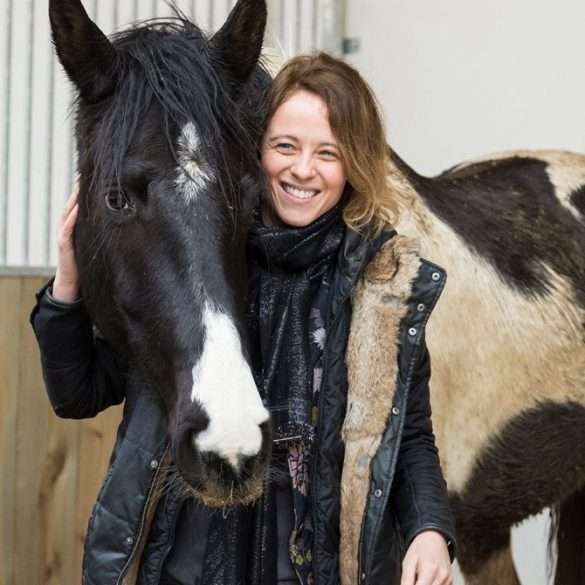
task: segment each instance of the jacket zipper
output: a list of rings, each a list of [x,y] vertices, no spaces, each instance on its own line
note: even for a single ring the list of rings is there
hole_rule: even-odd
[[[122,585],[123,581],[139,547],[142,539],[146,517],[149,511],[149,507],[154,490],[156,486],[163,467],[163,463],[169,450],[169,446],[167,445],[163,453],[157,470],[151,483],[147,498],[144,507],[141,518],[138,532],[134,541],[134,545],[126,562],[116,582],[116,585]]]
[[[367,572],[364,571],[363,564],[363,543],[365,528],[366,513],[362,519],[362,521],[358,546],[358,572],[357,581],[359,585],[362,585],[367,580]],[[414,368],[415,358],[414,353],[413,356],[410,360],[406,378],[407,381],[404,385],[405,389],[403,395],[404,404],[402,407],[403,412],[406,408],[406,403],[412,378],[412,373]],[[388,500],[388,495],[385,496],[384,503],[384,510]],[[398,456],[396,453],[394,462]],[[373,532],[377,533],[378,529]],[[395,462],[392,466],[395,467]],[[394,472],[392,474],[393,477]]]

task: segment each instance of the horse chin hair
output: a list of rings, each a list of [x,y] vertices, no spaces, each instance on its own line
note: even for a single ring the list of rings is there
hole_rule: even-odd
[[[238,490],[229,491],[224,488],[212,485],[204,490],[199,490],[195,488],[191,488],[191,492],[194,497],[206,506],[212,508],[229,508],[243,505],[247,506],[252,504],[259,499],[262,493],[262,482],[261,479],[251,482],[247,482],[246,487],[245,494]],[[216,492],[213,487],[218,487]]]
[[[165,477],[159,485],[160,495],[171,492],[180,499],[194,499],[209,508],[229,508],[242,505],[251,505],[260,498],[263,490],[263,477],[249,478],[242,484],[237,486],[232,484],[231,489],[212,481],[208,482],[205,488],[201,486],[194,486],[188,483],[174,464],[168,468]]]

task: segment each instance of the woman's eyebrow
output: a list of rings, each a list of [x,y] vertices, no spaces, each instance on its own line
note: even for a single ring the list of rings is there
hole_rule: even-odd
[[[269,136],[269,141],[280,140],[285,139],[297,141],[298,139],[294,136],[286,134],[282,135],[278,134],[280,135]]]
[[[268,142],[273,142],[279,140],[289,140],[293,141],[298,142],[298,137],[292,135],[286,134],[282,135],[281,133],[277,135],[271,136],[269,135],[267,139]],[[330,147],[339,150],[339,146],[337,143],[325,142],[320,142],[318,145],[319,148],[326,147]]]

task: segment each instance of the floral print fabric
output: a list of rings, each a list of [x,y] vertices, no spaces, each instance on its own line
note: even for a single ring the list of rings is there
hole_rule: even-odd
[[[301,585],[313,585],[314,581],[312,563],[313,532],[311,509],[310,477],[311,455],[313,443],[298,441],[290,445],[287,455],[288,467],[292,483],[293,519],[293,527],[289,542],[289,553],[292,564]],[[319,417],[319,399],[323,373],[323,356],[326,340],[326,326],[324,316],[327,310],[329,293],[329,275],[325,273],[319,293],[311,310],[309,327],[311,359],[313,364],[313,395],[312,424],[316,433]]]

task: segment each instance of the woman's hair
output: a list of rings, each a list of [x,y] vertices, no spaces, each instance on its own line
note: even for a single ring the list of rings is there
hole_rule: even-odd
[[[398,208],[387,179],[388,168],[386,135],[378,104],[370,87],[357,71],[346,63],[325,53],[319,53],[312,55],[300,55],[289,60],[276,76],[267,97],[266,126],[279,107],[296,91],[303,90],[316,94],[324,101],[328,109],[331,129],[338,142],[344,169],[353,192],[343,211],[344,222],[351,228],[358,231],[367,226],[376,233],[397,220]]]

